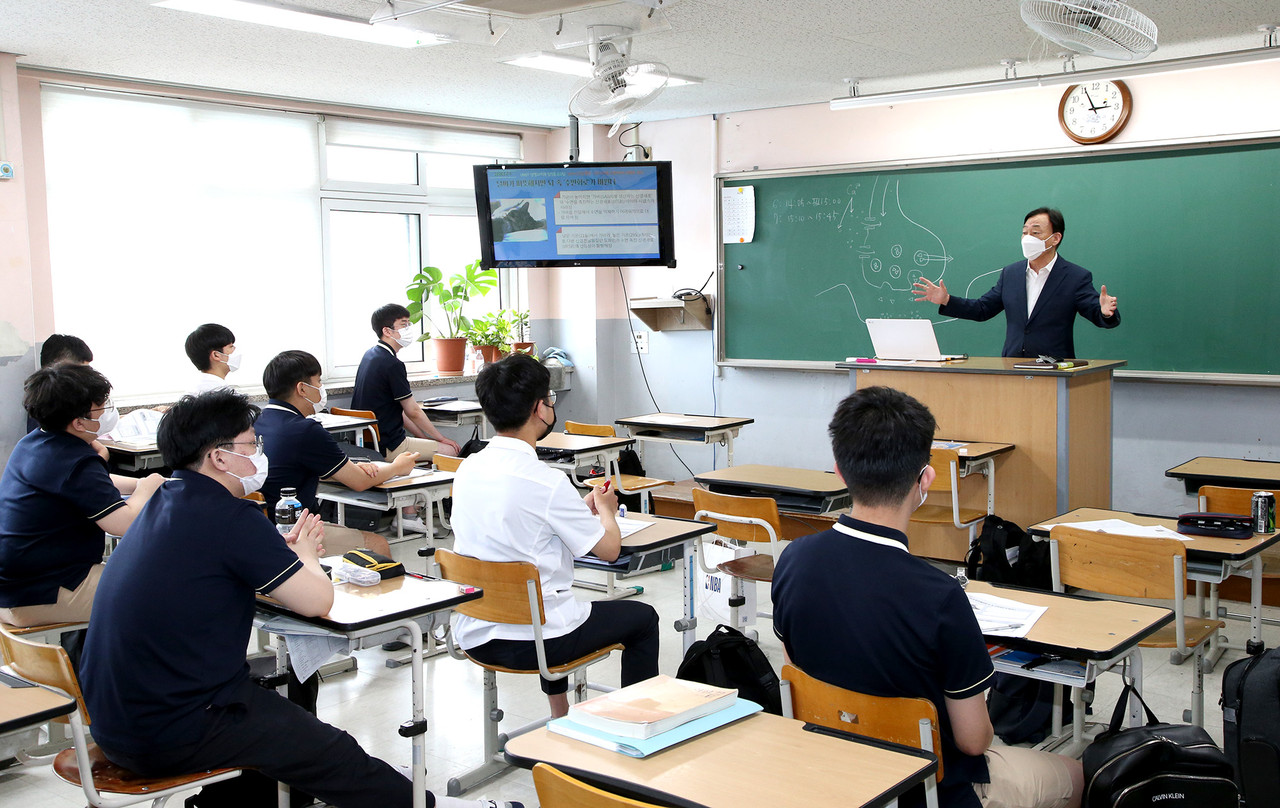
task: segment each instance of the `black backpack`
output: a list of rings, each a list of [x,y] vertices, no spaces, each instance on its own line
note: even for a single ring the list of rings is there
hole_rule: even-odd
[[[1236,783],[1248,808],[1280,805],[1280,649],[1273,649],[1263,654],[1251,656],[1233,662],[1224,669],[1221,705],[1223,709],[1224,751],[1234,770]]]
[[[983,528],[966,556],[966,574],[969,579],[1009,584],[1047,591],[1052,588],[1052,580],[1049,542],[1035,540],[1025,531],[1013,522],[991,515],[984,520]]]
[[[760,704],[765,711],[777,715],[782,715],[780,679],[757,643],[732,627],[720,625],[705,639],[694,642],[685,656],[676,674],[677,678],[738,690],[740,697]]]

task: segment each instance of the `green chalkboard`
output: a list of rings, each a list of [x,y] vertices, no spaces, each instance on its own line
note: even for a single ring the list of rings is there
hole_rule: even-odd
[[[756,219],[753,242],[724,245],[723,311],[725,360],[840,361],[851,355],[872,355],[864,320],[877,317],[932,318],[943,352],[999,356],[1004,338],[1004,315],[983,323],[947,320],[932,305],[912,302],[911,283],[916,277],[943,278],[953,296],[978,297],[991,288],[1001,267],[1018,259],[1024,213],[1043,205],[1061,209],[1067,223],[1060,255],[1086,268],[1119,299],[1122,325],[1106,331],[1076,317],[1076,346],[1080,357],[1128,359],[1130,369],[1195,373],[1280,374],[1280,143],[1206,149],[1185,149],[1093,157],[751,178],[724,178],[723,187],[754,186]]]

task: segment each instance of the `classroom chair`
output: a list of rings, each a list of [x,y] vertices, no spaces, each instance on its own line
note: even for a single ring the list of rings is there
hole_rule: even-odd
[[[992,458],[967,463],[962,473],[958,452],[954,449],[939,449],[932,450],[929,464],[936,471],[936,477],[929,493],[949,494],[950,501],[949,505],[924,504],[916,510],[910,518],[910,522],[926,524],[952,524],[957,530],[967,530],[971,547],[976,541],[978,524],[994,512],[994,464]],[[987,485],[986,509],[961,508],[959,478],[979,473],[986,477]]]
[[[939,723],[936,706],[926,698],[872,696],[829,684],[810,676],[793,664],[784,664],[781,674],[783,716],[830,728],[907,746],[935,754],[939,758],[936,774],[925,782],[926,804],[931,808],[938,808],[937,784],[943,777]]]
[[[643,802],[602,790],[573,777],[546,763],[537,763],[533,769],[533,779],[541,808],[658,808],[654,803]]]
[[[1191,710],[1183,717],[1198,726],[1203,726],[1203,682],[1205,649],[1215,633],[1225,625],[1221,620],[1186,616],[1186,547],[1181,540],[1100,533],[1059,524],[1051,529],[1051,566],[1054,592],[1063,592],[1069,586],[1107,595],[1144,599],[1171,600],[1175,614],[1174,621],[1139,643],[1140,647],[1190,649],[1194,654]]]
[[[77,709],[59,721],[69,721],[72,733],[73,747],[58,753],[52,767],[59,778],[81,788],[90,805],[96,808],[117,808],[147,802],[154,808],[162,808],[173,794],[239,776],[242,770],[236,768],[216,769],[193,774],[168,777],[143,777],[110,762],[97,745],[87,740],[86,729],[90,723],[78,680],[66,653],[61,647],[33,642],[0,628],[0,651],[13,672],[23,679],[60,691],[76,701]],[[90,772],[89,778],[82,777],[82,772]]]
[[[585,481],[588,485],[597,487],[604,484],[606,479],[612,479],[617,493],[621,495],[640,495],[641,513],[651,513],[650,492],[655,488],[674,485],[673,481],[662,479],[621,473],[617,460],[610,462],[604,476],[591,478]],[[567,434],[600,437],[616,437],[614,426],[567,421],[564,426]]]
[[[531,626],[539,664],[536,669],[513,669],[474,660],[458,646],[451,635],[447,639],[447,648],[452,657],[470,660],[484,669],[483,701],[485,762],[480,766],[448,780],[447,791],[448,796],[458,796],[511,767],[502,751],[507,739],[544,725],[548,719],[537,721],[509,733],[499,733],[499,724],[504,714],[498,707],[496,673],[531,674],[557,680],[572,676],[574,701],[582,701],[588,688],[585,671],[588,666],[608,658],[614,650],[624,650],[621,644],[611,644],[575,660],[557,665],[548,665],[542,629],[545,622],[540,576],[536,565],[528,562],[498,562],[484,561],[441,549],[434,554],[444,579],[481,588],[484,597],[454,607],[454,612],[496,623]]]
[[[707,574],[719,573],[730,576],[733,582],[733,590],[729,599],[730,609],[730,624],[737,629],[739,625],[738,608],[745,604],[744,581],[771,583],[776,559],[781,551],[780,542],[781,528],[776,499],[765,497],[747,497],[714,493],[705,489],[695,487],[692,492],[695,520],[715,524],[717,537],[745,543],[769,543],[769,551],[724,562],[711,569],[704,560],[703,536],[696,537],[698,565]],[[757,616],[773,618],[770,612],[757,612]]]
[[[432,456],[432,465],[436,470],[450,472],[456,472],[462,464],[465,458],[437,453]],[[445,510],[442,504],[438,511],[441,524],[447,530],[452,531],[449,515],[445,513]],[[450,498],[452,495],[452,487],[450,490]]]
[[[358,438],[358,445],[365,446],[367,441],[371,441],[373,450],[381,452],[379,446],[380,432],[376,422],[361,429]],[[329,412],[336,415],[373,419],[377,417],[372,410],[361,410],[330,407]]]

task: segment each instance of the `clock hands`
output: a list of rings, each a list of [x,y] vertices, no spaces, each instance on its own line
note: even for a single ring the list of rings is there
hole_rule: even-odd
[[[1091,111],[1096,113],[1099,108],[1094,103],[1089,93],[1087,88],[1082,87],[1088,100],[1090,109]]]

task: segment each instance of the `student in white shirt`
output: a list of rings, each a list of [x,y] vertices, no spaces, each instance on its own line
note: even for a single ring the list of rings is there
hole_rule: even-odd
[[[574,559],[591,553],[607,562],[618,558],[622,538],[616,520],[617,494],[594,489],[582,499],[565,474],[547,466],[536,458],[535,443],[554,429],[556,418],[548,370],[527,354],[516,354],[482,368],[475,385],[477,396],[497,434],[484,450],[468,458],[457,473],[453,487],[454,550],[460,554],[488,561],[526,561],[539,567],[546,621],[543,630],[549,665],[563,664],[612,643],[623,643],[621,684],[625,686],[658,675],[658,616],[651,606],[637,601],[577,601],[571,592]],[[531,627],[493,623],[455,614],[452,627],[458,642],[472,657],[487,663],[525,669],[538,668]],[[553,718],[567,714],[567,680],[542,680],[542,689],[550,701]]]
[[[200,326],[190,333],[185,342],[185,352],[200,374],[186,393],[196,396],[211,390],[225,388],[234,389],[233,385],[226,381],[227,376],[241,366],[243,354],[237,353],[234,334],[227,327],[214,323],[208,323]]]

